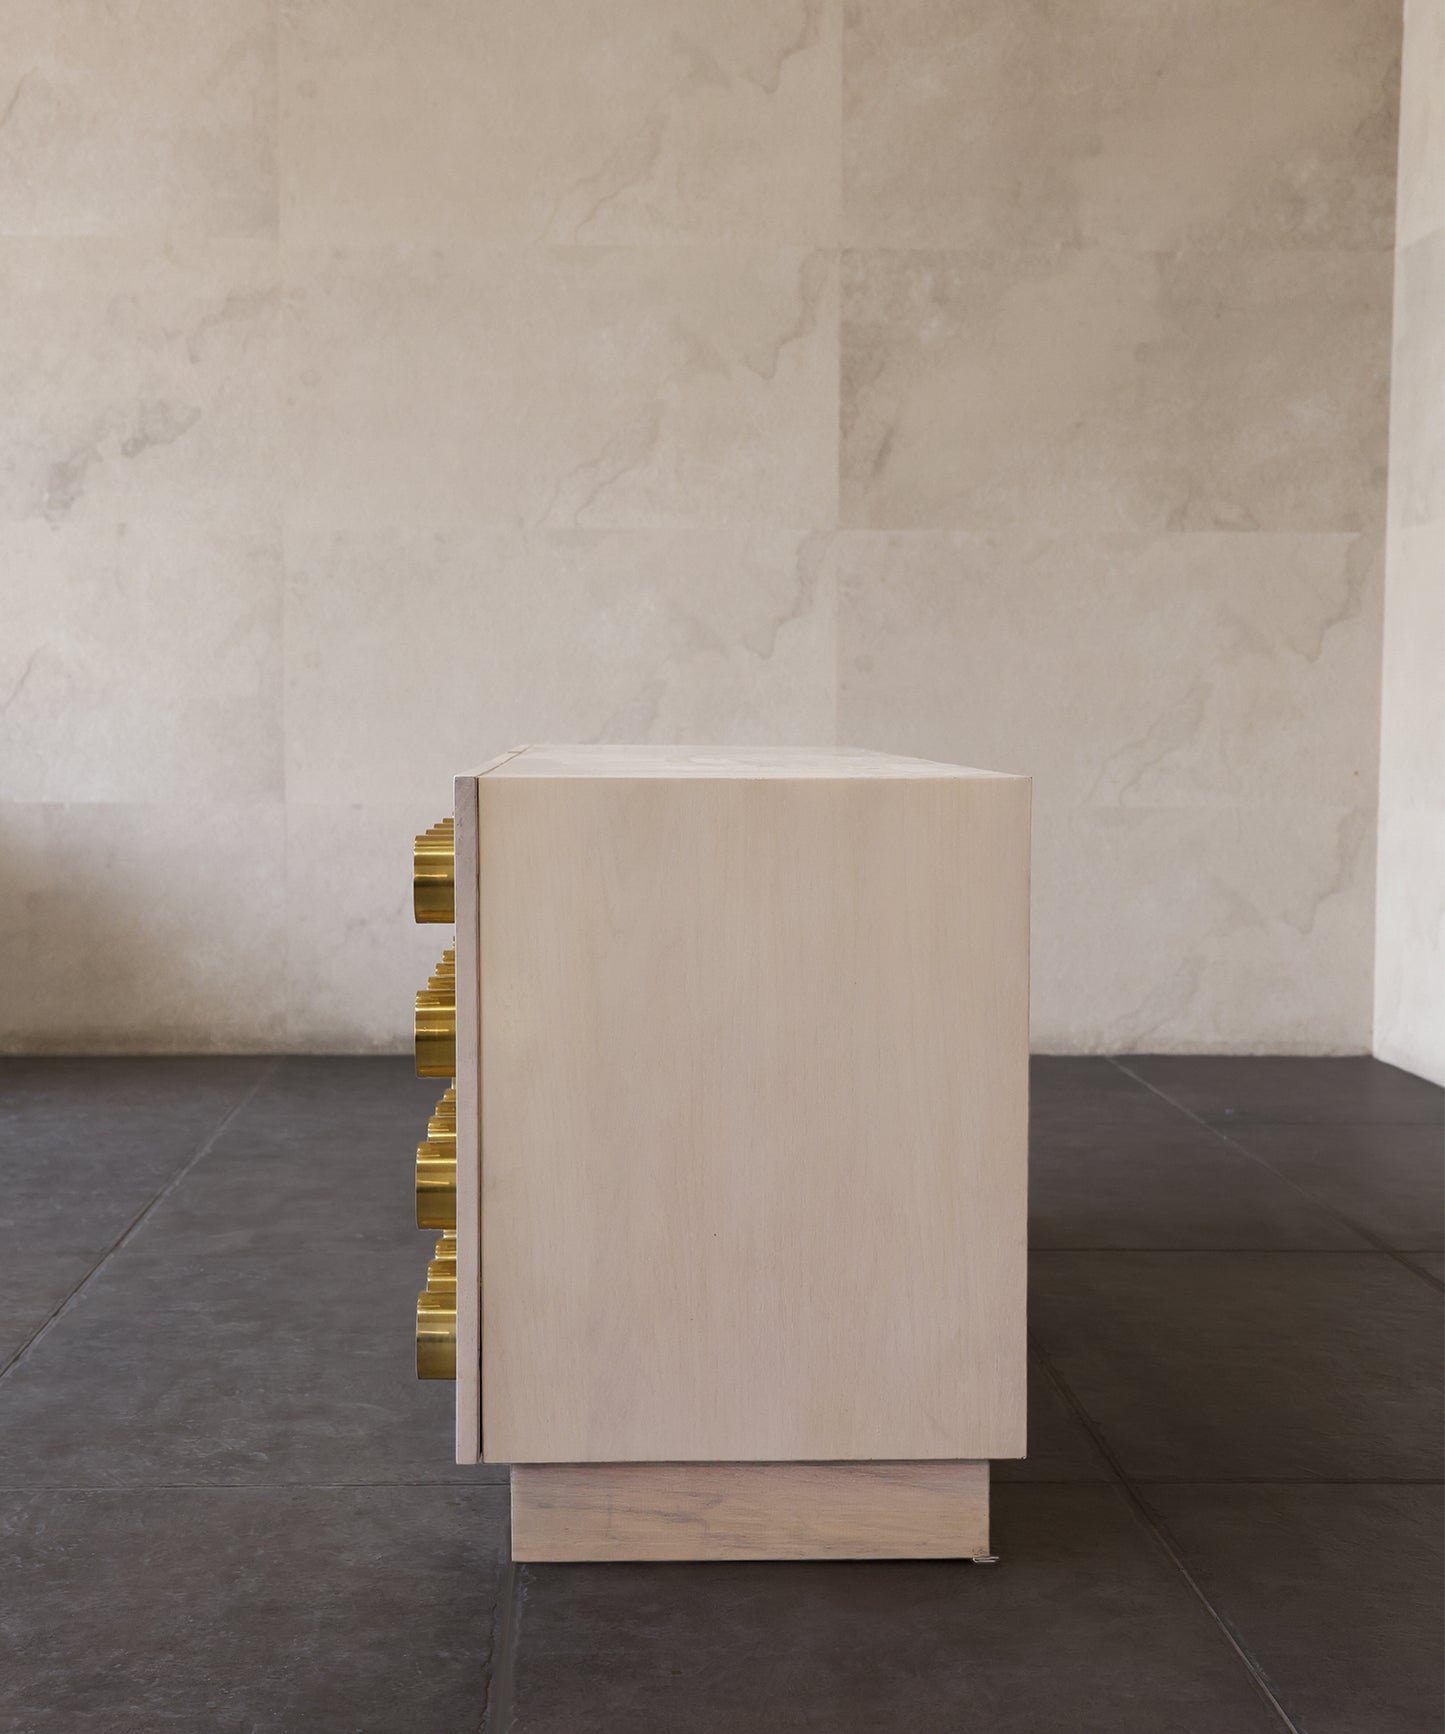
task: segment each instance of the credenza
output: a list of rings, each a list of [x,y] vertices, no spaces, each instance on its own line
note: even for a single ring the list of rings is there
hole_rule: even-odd
[[[456,1380],[456,1460],[510,1465],[513,1557],[524,1560],[989,1557],[989,1460],[1024,1454],[1030,781],[1023,777],[849,749],[528,746],[454,780],[454,813],[415,841],[415,914],[455,931],[415,1009],[417,1070],[446,1085],[417,1154],[417,1224],[440,1234],[417,1312],[417,1372]]]

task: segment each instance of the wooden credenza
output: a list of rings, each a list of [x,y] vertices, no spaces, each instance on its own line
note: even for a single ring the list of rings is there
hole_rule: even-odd
[[[417,914],[455,924],[455,947],[418,1003],[418,1068],[455,1083],[420,1154],[418,1218],[445,1231],[419,1311],[419,1371],[456,1375],[456,1459],[511,1464],[514,1557],[531,1560],[987,1556],[989,1459],[1024,1454],[1030,782],[1024,778],[866,752],[597,746],[524,748],[456,781],[454,818],[417,843]]]

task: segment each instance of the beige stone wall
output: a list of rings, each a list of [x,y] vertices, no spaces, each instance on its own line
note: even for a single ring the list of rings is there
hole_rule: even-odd
[[[0,1044],[25,1048],[398,1048],[411,993],[433,941],[407,923],[409,834],[447,808],[450,772],[526,739],[853,742],[1036,774],[1035,1042],[1046,1049],[1360,1050],[1369,1043],[1398,0],[607,0],[13,0],[0,17],[0,800]]]
[[[1445,1083],[1445,0],[1406,0],[1402,65],[1386,581],[1378,855],[1375,1047],[1380,1056]]]

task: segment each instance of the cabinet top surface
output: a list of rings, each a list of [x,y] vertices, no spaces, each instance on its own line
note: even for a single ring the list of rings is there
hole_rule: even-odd
[[[489,777],[627,778],[850,779],[855,778],[954,779],[1015,779],[1012,774],[844,747],[802,748],[798,747],[645,745],[547,745],[526,746],[480,773]]]

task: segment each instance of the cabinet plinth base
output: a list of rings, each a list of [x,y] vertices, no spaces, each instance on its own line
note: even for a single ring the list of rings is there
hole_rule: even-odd
[[[535,1464],[511,1468],[512,1556],[517,1561],[624,1561],[966,1558],[989,1554],[989,1464],[975,1459],[882,1462]]]

